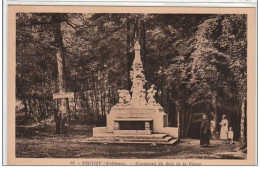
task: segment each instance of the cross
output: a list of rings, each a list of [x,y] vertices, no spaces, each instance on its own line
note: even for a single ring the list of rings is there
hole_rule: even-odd
[[[64,93],[54,93],[53,96],[53,100],[65,98],[72,99],[74,99],[74,92],[68,92]]]

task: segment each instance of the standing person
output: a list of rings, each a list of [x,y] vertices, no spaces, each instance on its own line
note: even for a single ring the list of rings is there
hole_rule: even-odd
[[[232,127],[229,127],[228,135],[228,139],[230,144],[233,144],[233,132]]]
[[[220,139],[225,140],[229,139],[228,138],[227,134],[228,136],[228,120],[226,119],[226,115],[222,115],[222,120],[219,124],[221,125],[220,135]]]
[[[210,144],[210,138],[209,140],[210,134],[210,123],[206,115],[207,114],[203,114],[203,120],[201,124],[200,131],[200,144],[202,147],[207,146]]]

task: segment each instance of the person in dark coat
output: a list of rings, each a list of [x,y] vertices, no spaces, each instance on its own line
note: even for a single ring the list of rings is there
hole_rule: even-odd
[[[202,147],[207,146],[210,144],[210,123],[205,113],[203,116],[203,120],[201,124],[200,131],[200,144]]]

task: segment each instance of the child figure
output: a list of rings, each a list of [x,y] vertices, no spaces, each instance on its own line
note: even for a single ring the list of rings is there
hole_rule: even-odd
[[[233,144],[233,132],[232,127],[229,127],[228,135],[228,139],[230,144]]]

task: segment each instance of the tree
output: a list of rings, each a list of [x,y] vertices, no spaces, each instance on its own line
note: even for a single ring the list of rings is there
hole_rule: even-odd
[[[247,82],[247,37],[247,33],[246,29],[247,29],[246,23],[247,19],[246,15],[223,15],[222,26],[222,35],[219,37],[217,45],[221,51],[229,55],[228,63],[229,65],[229,69],[231,70],[232,74],[230,81],[232,87],[234,88],[232,93],[232,97],[237,97],[238,103],[240,106],[241,113],[240,111],[240,135],[241,141],[245,141],[245,126],[246,110],[245,106],[246,104]]]
[[[65,79],[66,81],[65,73],[66,69],[65,68],[65,60],[63,42],[61,27],[61,22],[65,22],[66,14],[41,14],[37,15],[31,14],[18,14],[18,18],[17,25],[19,27],[28,27],[36,32],[32,39],[36,40],[40,36],[39,31],[45,33],[41,35],[45,37],[45,38],[49,37],[54,45],[51,45],[51,50],[55,49],[57,58],[58,72],[58,89],[60,93],[66,93],[66,86]],[[59,115],[55,114],[56,126],[56,132],[59,133],[61,132],[64,133],[67,120],[69,116],[69,106],[68,99],[62,98],[61,103],[58,114]],[[20,99],[22,99],[27,110],[27,103],[26,98],[24,101],[24,96],[20,96]],[[45,46],[49,43],[43,42],[43,44],[40,44],[38,39],[37,42],[41,48]],[[40,74],[39,76],[35,76],[35,80],[39,80]],[[51,31],[51,35],[46,34],[48,30]],[[18,32],[17,42],[19,45],[19,34]],[[40,95],[39,91],[34,91],[38,94],[36,95]],[[43,68],[46,64],[42,64]],[[38,101],[43,100],[38,98]],[[25,20],[23,24],[22,19]],[[31,46],[35,49],[34,45]],[[41,105],[39,105],[39,106],[41,110]],[[20,57],[19,55],[18,53],[18,57]],[[45,73],[44,71],[41,73]],[[35,103],[35,96],[34,101]],[[33,50],[36,51],[38,50]],[[18,97],[19,99],[19,94]]]
[[[246,40],[246,15],[163,14],[43,14],[17,13],[17,58],[16,95],[17,101],[21,103],[25,117],[39,123],[44,119],[54,115],[56,108],[51,95],[62,89],[62,92],[71,91],[75,92],[75,104],[69,104],[71,118],[78,123],[88,123],[98,125],[105,125],[105,117],[109,112],[112,106],[116,104],[118,99],[117,90],[131,88],[131,82],[129,76],[134,56],[133,45],[135,39],[139,39],[142,49],[142,58],[146,78],[148,82],[144,88],[148,89],[153,83],[158,91],[157,100],[169,115],[170,126],[179,126],[181,134],[184,138],[188,132],[189,124],[194,114],[199,113],[213,114],[213,121],[216,125],[214,131],[217,132],[220,114],[228,114],[235,132],[235,136],[246,135],[246,121],[246,51],[247,47]],[[64,98],[62,103],[64,110],[68,110],[68,102]],[[62,80],[57,81],[58,74]]]

